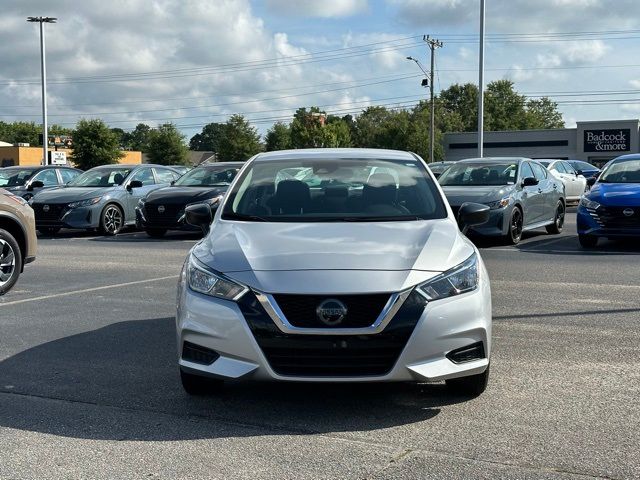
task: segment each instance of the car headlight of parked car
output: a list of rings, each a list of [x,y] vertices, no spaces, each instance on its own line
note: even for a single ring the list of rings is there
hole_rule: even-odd
[[[143,200],[142,198],[138,200],[137,207],[139,209],[144,209],[145,203],[144,198]]]
[[[74,202],[68,204],[69,209],[70,208],[74,208],[83,207],[94,205],[98,203],[103,198],[101,197],[96,197],[88,199]]]
[[[492,202],[487,203],[486,205],[488,206],[493,210],[507,207],[510,203],[511,201],[511,197],[507,196],[499,200]]]
[[[217,273],[212,271],[196,259],[191,254],[187,267],[187,279],[190,289],[196,292],[211,296],[233,301],[239,299],[242,295],[248,291],[248,288],[230,280]]]
[[[599,208],[601,205],[597,202],[591,200],[586,197],[582,196],[580,200],[580,206],[582,206],[586,208],[595,210]]]
[[[441,274],[419,285],[418,290],[427,300],[432,301],[458,295],[475,290],[478,285],[479,279],[477,255],[475,253],[461,264],[448,271]]]

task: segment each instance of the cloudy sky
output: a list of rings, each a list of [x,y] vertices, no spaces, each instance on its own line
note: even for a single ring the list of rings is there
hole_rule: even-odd
[[[79,118],[102,118],[112,126],[130,130],[140,121],[154,126],[171,120],[189,137],[211,121],[225,121],[232,113],[244,113],[263,133],[276,120],[288,120],[296,107],[318,105],[335,114],[356,113],[368,105],[410,106],[428,93],[420,84],[421,71],[404,57],[415,56],[428,66],[427,51],[421,35],[428,34],[445,42],[437,54],[437,91],[457,82],[477,82],[479,0],[83,0],[20,0],[4,6],[0,22],[0,120],[41,120],[38,25],[25,22],[28,15],[57,16],[58,24],[46,26],[49,105],[49,122],[72,127]],[[569,127],[581,120],[640,118],[640,8],[636,0],[487,0],[486,81],[504,78],[514,81],[519,91],[533,97],[547,94],[558,102]]]

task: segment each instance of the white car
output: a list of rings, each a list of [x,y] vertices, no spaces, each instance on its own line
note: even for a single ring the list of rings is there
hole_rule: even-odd
[[[542,164],[557,178],[561,180],[565,187],[565,197],[567,202],[578,202],[586,190],[587,185],[587,181],[585,177],[577,172],[569,162],[562,160],[537,160]]]
[[[422,158],[408,152],[360,149],[315,149],[261,153],[249,160],[237,176],[213,218],[210,205],[187,206],[186,221],[210,231],[190,252],[181,274],[178,291],[177,338],[182,385],[189,394],[205,393],[229,379],[313,382],[366,382],[445,381],[449,387],[462,394],[479,395],[487,386],[490,360],[492,313],[489,277],[477,248],[461,233],[457,219],[467,227],[487,221],[488,206],[470,203],[462,206],[456,220],[441,190]],[[307,182],[281,174],[301,166],[313,170]]]

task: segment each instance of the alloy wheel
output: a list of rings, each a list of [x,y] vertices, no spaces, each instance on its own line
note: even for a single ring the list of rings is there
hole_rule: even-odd
[[[105,232],[112,235],[118,233],[122,227],[123,223],[123,217],[121,212],[119,208],[113,205],[108,206],[104,213],[103,218],[103,225]]]
[[[0,239],[0,287],[2,287],[10,281],[14,273],[16,266],[16,262],[15,253],[12,247],[8,242],[1,238]]]
[[[560,204],[557,209],[556,216],[556,225],[558,230],[562,230],[565,220],[565,211],[564,207]]]
[[[523,228],[523,219],[520,210],[516,208],[513,212],[511,220],[510,231],[511,235],[511,239],[513,243],[518,243],[521,237]]]

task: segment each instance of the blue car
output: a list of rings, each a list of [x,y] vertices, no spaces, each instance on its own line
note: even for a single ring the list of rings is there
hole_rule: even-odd
[[[640,238],[640,154],[632,154],[615,158],[606,165],[597,179],[590,179],[589,183],[593,185],[590,191],[581,198],[577,213],[577,226],[580,245],[586,248],[592,248],[596,246],[600,237],[615,239],[622,238]]]
[[[576,170],[579,175],[583,175],[586,178],[597,177],[601,170],[597,167],[591,164],[581,160],[566,160]]]

